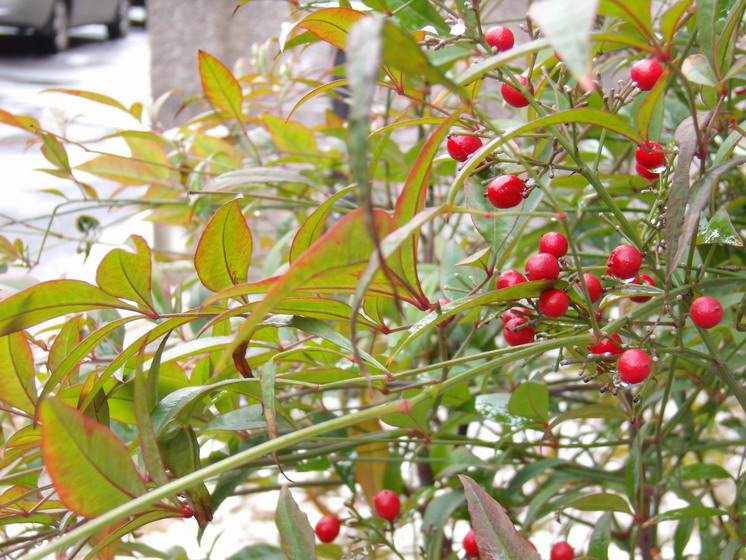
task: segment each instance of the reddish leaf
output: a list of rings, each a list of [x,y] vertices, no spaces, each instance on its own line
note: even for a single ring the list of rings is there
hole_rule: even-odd
[[[199,241],[195,255],[195,267],[200,280],[208,289],[217,292],[227,287],[246,282],[252,254],[253,244],[252,236],[246,220],[243,215],[238,201],[234,200],[221,207],[209,222]]]
[[[30,346],[23,332],[18,332],[0,338],[0,400],[12,406],[29,413],[33,413],[35,409],[37,400],[34,379],[34,361]]]
[[[47,364],[50,372],[55,372],[61,364],[80,342],[80,330],[81,316],[76,316],[70,320],[66,321],[53,343],[49,353]]]
[[[109,429],[86,417],[79,411],[52,397],[42,402],[40,415],[42,423],[42,446],[46,467],[50,474],[56,491],[65,506],[76,513],[88,517],[98,516],[145,493],[146,487],[130,459],[126,447]]]
[[[0,109],[0,123],[6,124],[33,133],[38,132],[41,128],[37,120],[32,117],[21,115],[15,115],[7,111]]]
[[[46,92],[60,93],[79,97],[93,101],[98,103],[116,108],[129,113],[128,109],[117,100],[104,94],[82,90],[55,88],[50,88],[43,91]]]
[[[160,184],[168,184],[152,168],[148,163],[122,156],[106,155],[102,155],[93,158],[75,167],[82,171],[126,185],[134,186],[143,185],[148,185],[153,183]]]
[[[343,189],[331,196],[316,208],[300,227],[293,240],[290,252],[289,260],[291,263],[304,253],[323,233],[328,215],[334,205],[339,199],[355,190],[355,185],[347,188]]]
[[[132,235],[131,238],[135,246],[136,252],[132,253],[121,249],[115,249],[106,254],[97,268],[96,281],[102,289],[111,295],[136,302],[145,311],[155,313],[151,293],[151,251],[146,241],[138,235]]]
[[[473,479],[460,474],[459,478],[463,484],[472,526],[475,533],[481,559],[487,560],[540,560],[540,556],[518,532],[501,505],[488,494]]]
[[[348,33],[350,28],[353,24],[366,16],[362,13],[349,8],[328,8],[319,10],[314,13],[307,16],[298,23],[298,27],[309,31],[322,40],[327,42],[340,49],[344,50],[346,46]]]
[[[138,311],[135,307],[124,303],[95,286],[78,280],[55,280],[38,284],[13,295],[0,303],[0,336],[12,333],[35,325],[47,320],[67,314],[95,309],[116,308]]]
[[[203,91],[210,102],[217,108],[228,113],[237,120],[242,121],[242,106],[243,96],[239,82],[225,65],[212,55],[200,50],[198,55],[199,63],[199,70]]]

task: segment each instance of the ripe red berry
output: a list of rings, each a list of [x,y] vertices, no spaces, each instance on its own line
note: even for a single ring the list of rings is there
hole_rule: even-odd
[[[721,321],[723,317],[723,308],[721,304],[716,298],[709,296],[701,296],[692,303],[690,310],[690,315],[694,324],[702,328],[707,329],[717,326]]]
[[[491,204],[497,208],[505,209],[514,207],[520,204],[523,200],[523,195],[526,190],[526,186],[524,182],[516,176],[510,175],[502,175],[491,180],[487,187],[487,191],[484,196],[488,199]]]
[[[516,270],[508,270],[500,273],[496,281],[496,289],[502,289],[507,288],[527,281],[526,277],[522,274]]]
[[[652,369],[652,361],[645,351],[638,349],[630,349],[622,353],[619,359],[618,365],[618,369],[621,380],[627,383],[633,384],[642,382],[648,377]]]
[[[479,558],[479,552],[475,536],[474,530],[470,530],[466,535],[463,540],[463,546],[467,557]]]
[[[557,543],[552,547],[550,555],[550,560],[573,560],[574,556],[574,550],[566,541],[562,541]]]
[[[525,319],[530,313],[530,309],[523,307],[513,307],[504,313],[501,318],[504,324],[515,318],[520,318]]]
[[[503,26],[496,26],[489,29],[485,34],[485,40],[489,46],[494,48],[498,51],[505,51],[511,49],[514,45],[514,36],[511,30]]]
[[[655,84],[660,77],[663,71],[661,64],[656,59],[644,59],[634,63],[631,68],[630,75],[632,79],[642,91],[648,91],[653,88]]]
[[[637,275],[642,263],[642,256],[639,250],[634,247],[627,245],[620,245],[612,251],[607,262],[609,269],[609,273],[614,276],[621,279],[627,279],[632,278]]]
[[[520,108],[528,106],[529,102],[523,94],[515,87],[504,82],[501,87],[501,93],[506,103],[514,107]],[[527,86],[532,96],[534,93],[534,89],[532,83],[531,85],[526,77],[519,75],[517,78],[522,86]]]
[[[640,274],[638,278],[634,279],[631,284],[639,285],[646,284],[650,286],[655,287],[656,283],[654,279],[648,275],[644,274]],[[631,301],[638,303],[642,303],[646,302],[650,300],[652,296],[637,296],[631,298]]]
[[[567,311],[569,307],[569,297],[564,291],[552,288],[541,293],[538,303],[538,308],[540,312],[548,317],[556,318],[564,315]]]
[[[337,537],[340,531],[340,521],[335,515],[326,515],[321,518],[316,525],[315,532],[320,541],[324,543],[330,543]]]
[[[459,135],[452,135],[448,137],[447,144],[447,151],[452,158],[460,162],[466,161],[469,156],[480,148],[483,144],[481,138],[475,136]]]
[[[531,281],[547,279],[557,279],[560,272],[560,266],[557,258],[550,254],[546,253],[540,253],[529,258],[526,263],[526,276]]]
[[[660,174],[649,170],[643,167],[639,163],[635,163],[635,167],[637,174],[643,178],[650,180],[654,180],[659,178]]]
[[[556,232],[549,232],[541,236],[539,244],[539,249],[540,253],[547,253],[559,258],[563,256],[567,253],[569,246],[567,238],[562,233]]]
[[[656,142],[648,141],[637,148],[635,152],[635,159],[638,165],[649,171],[653,171],[654,172],[666,166],[666,157],[662,146]]]
[[[521,317],[512,319],[506,322],[504,329],[503,335],[507,343],[511,346],[516,346],[526,344],[534,341],[535,337],[535,329],[530,326],[523,326],[529,321],[525,318]]]
[[[609,353],[612,355],[620,355],[623,351],[621,345],[622,341],[620,336],[613,332],[609,337],[605,337],[597,344],[589,347],[590,353],[599,354]]]
[[[586,286],[588,290],[591,301],[593,303],[597,302],[601,298],[603,294],[603,289],[600,281],[598,277],[590,273],[584,273],[584,278]],[[575,283],[582,292],[582,286],[580,282]]]
[[[401,506],[399,496],[394,492],[390,490],[382,490],[375,495],[374,498],[373,503],[376,514],[380,517],[388,521],[392,521],[400,514]]]

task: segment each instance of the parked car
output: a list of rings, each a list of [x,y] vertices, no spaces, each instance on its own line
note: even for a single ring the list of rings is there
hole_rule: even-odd
[[[129,29],[129,15],[130,0],[0,0],[0,26],[16,27],[20,33],[32,32],[41,42],[45,49],[50,52],[60,52],[69,46],[69,28],[90,24],[106,24],[109,37],[113,39],[125,36]]]

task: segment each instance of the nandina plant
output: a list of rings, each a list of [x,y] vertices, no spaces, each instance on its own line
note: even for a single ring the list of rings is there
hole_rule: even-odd
[[[480,2],[292,3],[292,20],[277,42],[256,49],[252,68],[239,75],[208,52],[192,53],[202,78],[201,114],[177,130],[145,130],[158,116],[94,92],[64,91],[125,113],[133,126],[112,132],[124,151],[44,127],[33,117],[0,110],[0,122],[36,145],[69,188],[44,193],[60,204],[41,222],[1,217],[0,392],[1,444],[0,552],[7,558],[185,557],[186,539],[155,550],[143,543],[141,528],[168,519],[208,558],[212,545],[202,533],[211,530],[240,558],[449,559],[469,557],[535,560],[552,556],[604,559],[741,558],[744,553],[744,370],[746,267],[744,250],[744,100],[743,1],[551,0],[531,3],[523,22],[501,21]],[[97,262],[88,280],[31,276],[48,255],[49,239],[66,241]],[[181,237],[177,251],[137,234],[106,251],[98,237],[128,210]],[[298,60],[317,42],[346,52],[343,66],[313,74]],[[224,530],[228,498],[263,528],[240,536]],[[486,33],[509,26],[515,45],[502,51]],[[630,74],[638,60],[655,61],[655,80]],[[76,215],[77,231],[54,229],[56,215]],[[248,515],[270,499],[275,506],[273,520]],[[346,110],[303,110],[332,98]],[[457,137],[469,138],[466,149],[453,150]],[[505,176],[518,188],[501,193]]]

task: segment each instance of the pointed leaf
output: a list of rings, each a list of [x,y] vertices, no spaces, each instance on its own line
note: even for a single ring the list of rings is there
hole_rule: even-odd
[[[600,418],[609,419],[628,420],[628,415],[621,410],[609,405],[599,404],[593,404],[570,410],[553,419],[551,425],[552,428],[565,421],[578,418]]]
[[[643,138],[650,138],[649,131],[654,118],[659,121],[662,117],[663,106],[665,97],[664,96],[667,86],[667,81],[670,70],[665,70],[651,90],[646,93],[635,113],[637,130]]]
[[[726,479],[732,476],[722,467],[716,464],[700,463],[695,464],[685,465],[674,472],[670,474],[670,479],[682,481],[713,479]]]
[[[41,403],[42,445],[45,463],[61,501],[71,510],[80,515],[91,517],[100,515],[145,493],[145,485],[136,470],[123,443],[109,429],[86,417],[79,411],[52,397]]]
[[[728,512],[715,508],[698,505],[691,505],[685,507],[672,510],[659,514],[651,518],[644,523],[642,527],[647,527],[665,521],[688,519],[706,517],[723,516],[727,516]]]
[[[565,507],[577,509],[583,511],[608,511],[626,513],[632,515],[629,505],[625,499],[617,494],[603,493],[596,493],[587,495],[567,503]]]
[[[730,217],[725,207],[721,207],[707,223],[705,227],[700,227],[697,237],[697,244],[719,244],[743,247],[743,241],[731,222]]]
[[[706,56],[702,54],[694,54],[687,57],[682,64],[681,69],[685,77],[691,82],[698,84],[714,87],[718,80]]]
[[[244,190],[248,190],[246,187],[254,185],[258,189],[265,189],[267,184],[273,184],[296,183],[310,186],[315,189],[320,190],[319,186],[315,182],[296,171],[280,167],[266,168],[254,167],[248,168],[238,169],[224,173],[213,179],[205,186],[205,190],[231,190],[235,189]]]
[[[36,406],[35,373],[33,356],[28,340],[23,332],[17,332],[0,338],[0,400],[18,409],[28,413],[34,413]]]
[[[169,185],[168,181],[163,179],[159,173],[154,172],[153,166],[145,162],[124,156],[106,155],[100,155],[78,165],[76,169],[125,185],[134,186],[156,184],[164,184]]]
[[[80,97],[86,99],[105,105],[116,108],[129,113],[128,109],[118,101],[113,98],[103,94],[89,91],[72,89],[50,88],[42,91],[45,92],[61,93],[63,94]]]
[[[199,65],[199,70],[203,91],[210,102],[217,108],[227,113],[240,122],[242,121],[242,107],[243,97],[241,87],[238,81],[226,66],[216,58],[208,53],[200,50],[198,55]]]
[[[86,556],[83,560],[102,560],[101,551],[137,529],[146,525],[163,519],[175,517],[175,512],[167,510],[156,510],[139,514],[130,519],[121,522],[111,529],[105,537],[99,540]]]
[[[267,127],[274,142],[279,149],[283,151],[295,154],[314,153],[318,152],[316,139],[313,130],[298,121],[287,120],[270,114],[264,114],[261,119]]]
[[[281,489],[275,516],[275,522],[279,532],[282,550],[289,560],[316,560],[316,549],[314,533],[306,515],[300,509],[285,485]]]
[[[0,336],[18,331],[33,326],[50,319],[68,314],[95,309],[118,308],[139,312],[135,307],[126,304],[93,285],[77,280],[55,280],[40,283],[15,294],[0,302]]]
[[[320,39],[327,42],[340,49],[344,50],[346,47],[349,30],[354,23],[366,17],[364,13],[348,8],[340,7],[338,8],[329,8],[318,10],[302,19],[298,24],[297,27],[308,30]]]
[[[544,36],[548,38],[552,47],[561,57],[564,63],[579,83],[587,92],[593,88],[593,80],[590,47],[590,34],[596,15],[599,0],[545,0],[530,4],[529,15],[539,26]]]
[[[47,365],[50,372],[55,372],[68,356],[73,352],[75,348],[80,342],[80,338],[81,316],[77,316],[65,322],[61,330],[55,338],[49,353]]]
[[[599,14],[619,17],[632,26],[644,37],[649,38],[654,37],[654,34],[651,17],[651,0],[601,0],[599,7]]]
[[[508,411],[513,414],[546,422],[548,420],[549,404],[549,391],[546,385],[532,382],[523,382],[513,392],[508,405]]]
[[[608,560],[609,556],[608,553],[611,537],[610,525],[612,518],[612,514],[609,511],[601,516],[595,525],[590,540],[588,555],[598,560]]]
[[[488,494],[472,479],[463,475],[458,475],[464,488],[472,527],[475,532],[476,539],[480,555],[483,560],[540,560],[540,556],[517,531],[501,505]]]
[[[335,203],[341,198],[351,193],[355,190],[356,186],[351,186],[341,190],[329,197],[317,207],[305,221],[299,229],[294,238],[291,246],[289,260],[291,264],[294,261],[314,243],[323,233],[325,228],[328,215]]]
[[[151,251],[146,241],[138,235],[131,235],[135,248],[135,254],[121,249],[114,249],[105,255],[98,267],[96,275],[96,280],[99,286],[110,295],[136,302],[146,312],[155,312],[151,294],[152,281],[151,276]]]
[[[241,211],[238,200],[234,200],[221,207],[209,222],[199,241],[195,254],[195,267],[200,280],[208,289],[217,292],[227,287],[246,282],[253,249],[253,239],[247,222]]]

